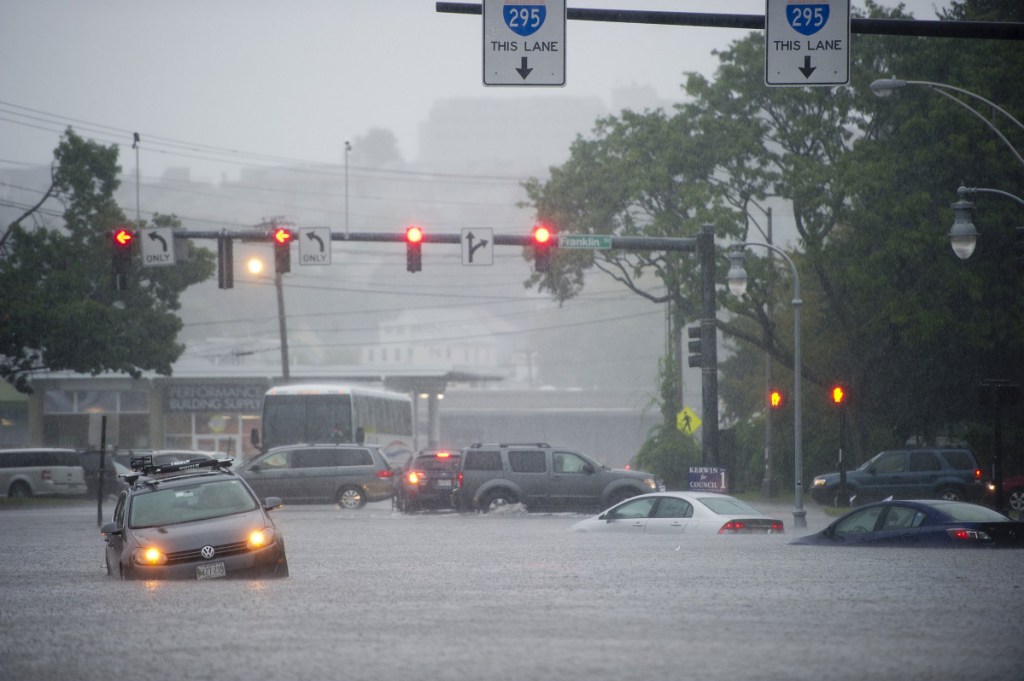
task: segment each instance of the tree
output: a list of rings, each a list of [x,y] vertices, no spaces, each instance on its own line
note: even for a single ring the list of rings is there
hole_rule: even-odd
[[[184,288],[211,277],[215,268],[212,252],[189,245],[187,257],[173,268],[133,268],[126,291],[115,291],[112,285],[110,232],[115,226],[131,224],[112,197],[119,184],[116,146],[105,147],[83,139],[68,127],[55,151],[51,185],[40,202],[8,227],[2,239],[6,257],[0,259],[0,287],[6,299],[0,309],[0,376],[24,392],[30,392],[29,377],[36,371],[70,370],[95,375],[105,371],[122,372],[138,378],[145,369],[169,376],[172,365],[185,348],[175,340],[183,324],[173,312],[179,308],[179,297]],[[56,199],[64,205],[63,225],[26,228],[23,224],[29,217],[39,217],[39,210],[47,199]],[[153,225],[179,227],[176,217],[155,215]]]
[[[662,237],[695,237],[703,223],[714,224],[719,238],[737,234],[731,203],[736,201],[734,186],[716,179],[730,161],[742,168],[743,127],[698,129],[684,115],[653,111],[641,113],[625,111],[619,116],[598,120],[591,139],[576,138],[567,163],[551,170],[551,177],[545,183],[533,178],[524,185],[540,219],[561,233]],[[700,272],[692,255],[666,252],[584,251],[556,251],[548,272],[534,273],[526,284],[549,292],[562,303],[583,290],[586,270],[597,269],[650,302],[669,306],[670,338],[679,344],[686,321],[698,317]],[[662,411],[668,427],[681,407],[679,388],[680,365],[677,345],[663,358]]]

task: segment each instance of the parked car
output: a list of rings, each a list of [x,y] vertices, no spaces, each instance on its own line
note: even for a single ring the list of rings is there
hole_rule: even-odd
[[[940,500],[888,500],[867,505],[849,512],[821,531],[801,537],[789,543],[802,545],[865,546],[1006,547],[1024,548],[1024,522],[1016,522],[993,510],[983,506],[964,502]]]
[[[508,504],[521,503],[529,511],[550,509],[580,511],[604,508],[630,497],[657,490],[653,475],[642,471],[614,470],[581,453],[543,443],[504,443],[500,444],[475,444],[462,450],[462,484],[457,493],[456,504],[462,510],[475,510],[486,512]]]
[[[576,532],[607,532],[641,534],[776,534],[784,532],[784,521],[767,516],[741,500],[725,494],[678,491],[643,494],[623,501],[598,515],[576,523],[570,528]]]
[[[270,497],[261,502],[244,480],[229,470],[231,459],[199,459],[181,463],[154,465],[149,455],[136,458],[137,474],[127,477],[128,488],[120,493],[112,519],[101,528],[106,544],[105,555],[107,574],[125,579],[202,579],[238,576],[288,576],[289,569],[283,537],[268,512],[282,504],[281,499]]]
[[[922,448],[883,451],[846,475],[846,496],[841,498],[839,472],[816,476],[811,485],[811,497],[820,504],[845,506],[851,503],[855,505],[888,498],[931,498],[955,501],[980,501],[984,493],[983,476],[974,456],[969,450],[956,448]]]
[[[1003,477],[1003,502],[1010,510],[1017,513],[1019,517],[1024,518],[1020,514],[1024,513],[1024,475]],[[996,487],[994,481],[989,481],[986,485],[987,502],[991,504],[995,504],[995,493]]]
[[[261,496],[277,496],[286,502],[303,503],[336,503],[344,509],[357,509],[369,502],[391,499],[393,492],[394,471],[376,445],[316,445],[291,445],[274,448],[238,466],[236,472]]]
[[[462,479],[459,471],[462,457],[460,453],[447,450],[420,450],[406,465],[402,471],[396,484],[395,495],[395,505],[398,510],[404,512],[429,509],[450,509],[454,507],[456,494]]]
[[[85,494],[87,489],[84,470],[79,459],[78,453],[72,449],[48,448],[0,449],[0,495],[11,497],[52,496],[76,496]]]

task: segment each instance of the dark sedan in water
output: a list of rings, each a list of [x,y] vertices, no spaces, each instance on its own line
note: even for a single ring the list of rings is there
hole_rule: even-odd
[[[924,546],[947,547],[1003,547],[1024,548],[1024,523],[1015,521],[989,508],[964,502],[937,500],[887,500],[861,507],[839,518],[823,530],[797,539],[791,544],[846,546]]]

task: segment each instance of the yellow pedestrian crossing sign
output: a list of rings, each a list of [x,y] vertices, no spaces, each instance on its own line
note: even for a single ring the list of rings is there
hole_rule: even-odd
[[[691,434],[699,428],[702,422],[695,412],[689,407],[684,407],[677,415],[677,429],[684,433]]]

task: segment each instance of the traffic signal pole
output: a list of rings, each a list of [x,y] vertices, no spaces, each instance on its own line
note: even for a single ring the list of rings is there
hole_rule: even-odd
[[[702,419],[707,425],[702,438],[702,463],[715,466],[718,462],[718,408],[715,265],[714,234],[713,225],[702,225],[699,236],[688,238],[594,235],[614,249],[640,252],[667,251],[695,253],[698,257],[701,274],[701,331]],[[174,238],[222,240],[239,239],[245,241],[274,243],[275,229],[260,228],[230,232],[219,230],[174,230]],[[410,244],[407,232],[332,232],[331,241],[397,243]],[[282,375],[285,380],[289,380],[288,351],[281,268],[277,266],[275,274],[281,341]],[[535,247],[537,243],[535,233],[518,235],[506,234],[493,234],[493,246]],[[461,245],[463,237],[462,233],[431,233],[423,229],[417,244],[446,244]],[[549,238],[551,249],[559,248],[560,238],[557,232],[551,231]]]

